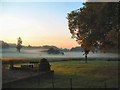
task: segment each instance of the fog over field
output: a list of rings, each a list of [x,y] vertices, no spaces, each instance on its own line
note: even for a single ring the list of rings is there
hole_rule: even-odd
[[[55,55],[51,54],[47,54],[46,52],[41,52],[46,49],[31,48],[22,48],[20,53],[18,52],[17,52],[16,48],[9,48],[7,49],[0,49],[0,54],[1,54],[3,58],[84,58],[84,52],[79,52],[81,51],[77,52],[73,52],[69,51],[70,52],[64,52],[64,55],[60,54],[53,54]],[[88,58],[118,58],[118,54],[114,53],[103,53],[99,52],[95,53],[97,52],[93,53],[91,51],[88,55]]]

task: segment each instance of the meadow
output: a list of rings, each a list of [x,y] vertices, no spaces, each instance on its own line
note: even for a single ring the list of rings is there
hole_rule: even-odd
[[[68,61],[50,62],[51,66],[51,69],[54,70],[54,77],[47,76],[45,75],[41,77],[33,78],[19,82],[12,83],[8,85],[4,85],[3,88],[9,87],[10,88],[72,88],[70,87],[75,88],[117,88],[119,87],[118,82],[118,70],[119,72],[118,63],[120,61],[114,60],[110,60],[112,61],[106,60],[99,60],[101,59],[95,60],[88,60],[88,64],[87,62],[86,64],[84,60],[72,60],[72,59]]]

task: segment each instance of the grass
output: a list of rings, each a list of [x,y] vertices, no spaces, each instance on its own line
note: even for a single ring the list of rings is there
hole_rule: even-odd
[[[51,70],[52,68],[55,72],[54,77],[54,84],[55,88],[70,88],[70,78],[72,78],[72,87],[75,88],[105,88],[105,81],[107,85],[107,88],[117,88],[118,86],[118,62],[120,61],[106,61],[100,60],[94,61],[96,60],[89,61],[86,63],[83,61],[74,61],[70,60],[72,61],[66,61],[54,62],[50,62],[51,66]],[[44,76],[41,78],[33,78],[29,80],[15,83],[13,83],[9,85],[4,86],[4,87],[21,88],[52,88],[52,79],[50,77]]]
[[[70,62],[60,62],[62,63],[56,62],[52,63],[52,67],[54,71],[55,69],[56,74],[63,76],[63,75],[67,77],[68,78],[64,78],[66,79],[71,77],[73,80],[73,86],[76,87],[84,88],[86,87],[90,88],[88,87],[99,87],[104,88],[104,86],[105,80],[108,84],[107,87],[117,87],[118,81],[117,83],[118,75],[118,62],[114,61],[90,61],[87,63],[82,62],[84,61],[77,62],[79,61],[72,61]]]

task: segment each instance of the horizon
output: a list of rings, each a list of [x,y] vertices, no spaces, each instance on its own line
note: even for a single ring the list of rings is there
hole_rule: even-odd
[[[0,8],[0,12],[2,12],[0,15],[0,25],[2,25],[2,27],[0,30],[1,33],[2,31],[2,35],[0,36],[1,40],[2,40],[9,43],[17,43],[17,38],[20,37],[22,38],[23,44],[21,45],[29,46],[27,45],[36,46],[50,45],[56,46],[60,48],[69,48],[74,47],[79,45],[76,41],[76,40],[71,38],[71,35],[69,29],[68,30],[67,14],[68,13],[72,11],[80,8],[84,5],[81,4],[84,2],[18,2],[3,2],[5,3],[0,3],[1,7]]]
[[[35,45],[31,45],[29,46],[35,47],[39,47],[48,46],[55,46],[56,47],[58,46],[52,45],[37,45],[33,46]],[[0,42],[4,41],[3,42],[8,44],[11,45],[18,45],[15,43],[9,43],[5,41],[1,40],[0,41]],[[78,45],[68,48],[61,48],[63,49],[69,49],[77,47],[82,47]],[[29,45],[23,45],[21,46],[28,47]],[[62,47],[58,47],[59,48],[60,48]]]

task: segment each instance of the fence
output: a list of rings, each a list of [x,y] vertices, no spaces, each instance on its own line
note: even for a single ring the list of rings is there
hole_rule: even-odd
[[[60,76],[56,75],[56,73],[55,71],[55,75],[51,75],[44,78],[45,77],[38,76],[37,75],[36,80],[32,80],[33,77],[31,77],[28,79],[22,80],[25,81],[29,84],[29,87],[42,88],[70,88],[72,90],[74,88],[109,88],[110,86],[106,79],[100,80],[100,82],[95,83],[97,82],[95,82],[91,80],[90,79],[88,83],[87,80],[90,78],[86,79],[81,80],[83,79],[82,78],[80,79],[75,78],[71,76],[67,76],[65,77],[64,75]],[[16,84],[15,82],[11,87],[14,86],[12,87],[16,86]],[[16,81],[20,83],[22,81]],[[97,83],[99,83],[101,85],[97,85]],[[31,79],[31,82],[28,81]],[[19,87],[22,87],[22,83],[21,86]],[[32,86],[30,85],[35,84]],[[35,83],[32,83],[33,82]]]

